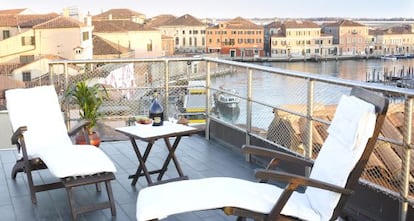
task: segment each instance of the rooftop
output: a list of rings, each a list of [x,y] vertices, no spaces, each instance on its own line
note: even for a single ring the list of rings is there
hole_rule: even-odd
[[[37,193],[38,202],[36,206],[31,203],[29,191],[25,174],[19,173],[16,180],[11,179],[10,173],[17,157],[17,150],[0,150],[0,190],[0,214],[2,214],[2,220],[29,220],[56,221],[71,220],[70,208],[65,190],[61,189]],[[224,147],[217,142],[206,140],[202,135],[194,135],[190,137],[183,137],[176,152],[179,161],[185,174],[191,179],[216,176],[227,176],[241,178],[254,181],[253,171],[254,165],[247,163],[241,154]],[[120,220],[124,221],[135,220],[136,203],[137,195],[140,189],[146,186],[145,178],[140,178],[135,186],[131,186],[131,180],[126,177],[137,169],[137,161],[130,141],[118,141],[116,142],[103,142],[100,147],[113,161],[117,169],[116,180],[111,182],[114,196],[116,203],[117,216],[113,220],[109,209],[88,213],[78,216],[78,220],[89,221]],[[220,210],[197,212],[175,215],[165,219],[174,221],[187,220],[234,220],[234,217],[227,216]],[[75,188],[75,199],[79,202],[94,202],[101,199],[106,200],[106,193],[96,193],[94,186]],[[155,168],[162,162],[167,152],[163,142],[157,141],[149,158],[149,166]],[[47,170],[35,172],[34,177],[36,183],[46,180],[54,179]],[[177,175],[176,169],[167,170],[166,177],[171,179]],[[138,141],[139,148],[145,148],[145,143]]]

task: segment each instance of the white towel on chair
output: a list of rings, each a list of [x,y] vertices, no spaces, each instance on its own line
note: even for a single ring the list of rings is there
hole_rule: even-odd
[[[364,101],[354,96],[342,95],[335,114],[334,118],[331,123],[330,127],[328,129],[329,135],[335,136],[339,140],[346,146],[350,147],[353,149],[357,146],[356,143],[362,134],[371,134],[372,136],[375,126],[375,122],[376,118],[374,105]]]

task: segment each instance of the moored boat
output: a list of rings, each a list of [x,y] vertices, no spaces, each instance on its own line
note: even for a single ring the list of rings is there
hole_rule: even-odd
[[[234,108],[238,107],[239,101],[240,103],[240,98],[236,95],[238,94],[236,90],[234,89],[225,89],[224,88],[225,92],[217,92],[215,95],[215,97],[216,105],[219,106],[230,108]]]

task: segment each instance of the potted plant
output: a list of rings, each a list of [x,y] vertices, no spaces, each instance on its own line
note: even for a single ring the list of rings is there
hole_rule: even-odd
[[[101,105],[102,105],[104,98],[108,96],[106,89],[102,84],[96,84],[89,86],[86,81],[81,81],[76,84],[68,88],[65,95],[65,100],[74,103],[79,106],[79,111],[80,119],[87,121],[88,123],[86,127],[89,137],[90,143],[98,147],[100,143],[100,139],[97,133],[93,130],[102,114],[98,110]],[[76,138],[76,143],[80,144],[84,144],[86,143],[84,134],[79,134]]]

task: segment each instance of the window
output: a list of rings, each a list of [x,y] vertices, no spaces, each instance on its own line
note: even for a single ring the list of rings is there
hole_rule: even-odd
[[[205,46],[205,37],[202,37],[202,46]],[[211,42],[210,41],[210,43],[211,43]]]
[[[193,38],[189,37],[189,46],[192,46],[192,39]]]
[[[31,73],[29,72],[23,72],[22,75],[22,79],[24,82],[28,82],[31,81]]]
[[[180,38],[176,37],[175,42],[176,45],[179,45],[179,39]]]
[[[75,50],[75,54],[81,54],[82,53],[82,49],[80,48],[76,48]]]
[[[185,34],[185,30],[184,31],[183,29],[182,34]]]
[[[25,64],[29,63],[34,61],[34,55],[21,55],[20,58],[20,63]]]
[[[82,40],[85,41],[89,40],[89,32],[87,31],[83,32],[82,33]]]
[[[33,36],[24,36],[21,38],[22,46],[29,45],[34,45],[35,43],[35,37]]]
[[[194,39],[194,46],[197,47],[198,46],[197,42],[197,38],[195,36]]]
[[[10,36],[10,31],[8,30],[3,30],[3,40],[9,38]]]
[[[147,52],[152,52],[153,49],[152,40],[149,40],[147,44]]]
[[[185,43],[185,38],[183,36],[182,42],[182,46],[185,46],[186,42]]]

